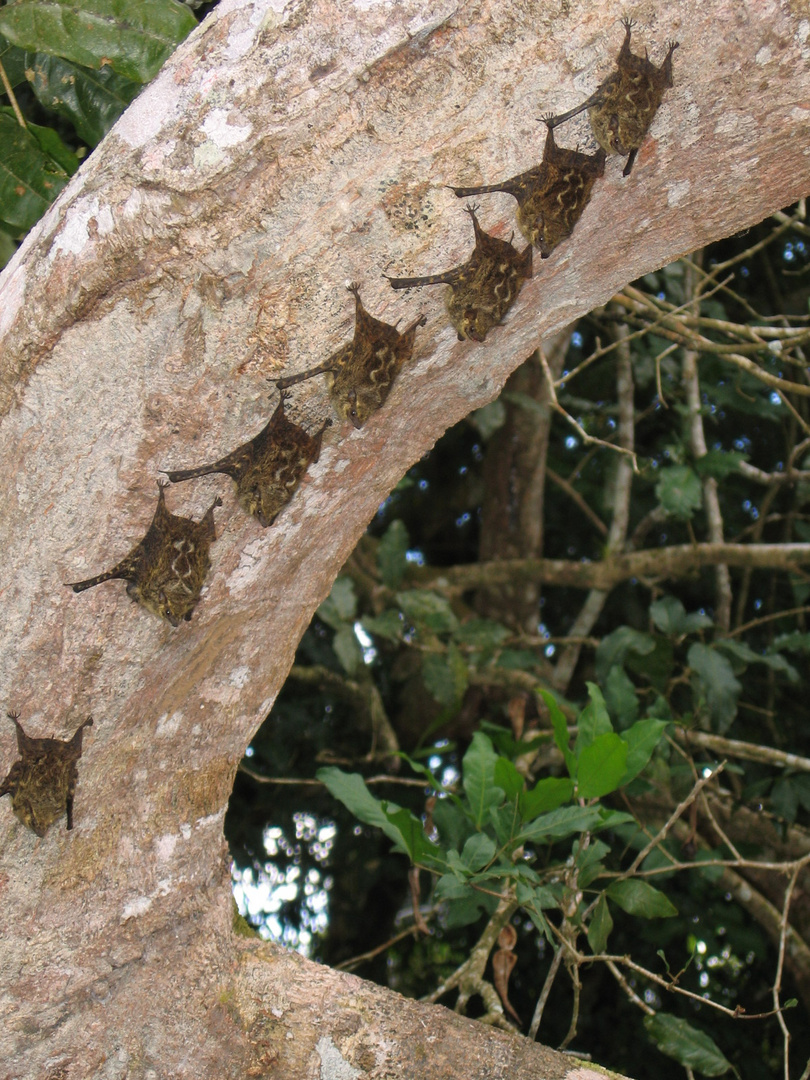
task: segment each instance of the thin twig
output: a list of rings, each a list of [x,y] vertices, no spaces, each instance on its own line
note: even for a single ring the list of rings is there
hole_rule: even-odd
[[[696,745],[719,755],[758,762],[810,772],[810,758],[804,757],[773,748],[725,738],[705,732],[675,729],[678,739],[690,745]]]
[[[655,1015],[655,1010],[644,1002],[635,992],[629,984],[624,976],[613,961],[608,961],[607,966],[630,1000],[648,1015]]]
[[[528,1033],[528,1037],[531,1042],[536,1039],[545,1006],[562,959],[563,953],[562,948],[558,948],[555,953],[535,1009]]]
[[[27,129],[27,124],[21,111],[2,62],[0,60],[0,78],[5,92],[9,98],[13,110],[18,123],[23,129]]]
[[[585,444],[592,445],[599,445],[618,453],[626,455],[632,460],[634,472],[639,473],[636,454],[632,451],[622,447],[588,434],[575,418],[568,413],[558,401],[552,375],[541,347],[538,352],[544,374],[546,378],[551,405],[578,433]]]
[[[363,962],[374,958],[405,938],[417,936],[417,926],[409,926],[378,946],[362,954],[357,955],[345,961],[335,965],[336,970],[352,971]],[[435,909],[427,913],[430,918],[435,914]]]
[[[237,770],[247,775],[259,783],[266,784],[297,786],[307,786],[324,787],[323,781],[312,778],[298,778],[266,776],[255,771],[241,762]],[[398,777],[386,775],[364,778],[365,785],[388,783],[425,789],[431,785],[425,780]]]
[[[659,831],[638,854],[629,868],[621,875],[619,879],[630,876],[635,873],[638,868],[650,852],[663,840],[674,824],[694,801],[706,785],[717,777],[724,769],[726,762],[722,762],[706,776],[702,777],[696,782],[688,796],[676,807],[665,824]]]
[[[778,619],[796,615],[810,613],[810,605],[802,606],[773,613],[757,618],[737,627],[725,636],[732,637],[740,635],[757,626]]]

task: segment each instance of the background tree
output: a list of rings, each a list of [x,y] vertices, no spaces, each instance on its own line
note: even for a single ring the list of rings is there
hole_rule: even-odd
[[[519,170],[534,139],[537,107],[564,108],[595,85],[616,54],[614,12],[595,11],[577,20],[530,8],[399,5],[394,13],[372,7],[336,25],[324,7],[275,11],[235,3],[191,35],[33,231],[3,277],[2,350],[4,497],[4,697],[40,734],[72,730],[75,714],[97,717],[81,763],[74,834],[50,833],[42,843],[12,824],[4,852],[8,1016],[2,1042],[7,1068],[23,1075],[84,1075],[115,1059],[137,1074],[242,1075],[249,1069],[299,1077],[342,1058],[373,1076],[393,1069],[416,1076],[471,1068],[565,1075],[566,1062],[506,1033],[477,1030],[459,1018],[412,1004],[233,934],[221,823],[237,763],[285,677],[301,634],[379,503],[450,422],[485,404],[545,337],[675,255],[752,224],[807,190],[807,165],[800,139],[806,32],[790,15],[714,5],[698,15],[672,6],[666,27],[646,21],[651,40],[676,35],[682,43],[666,111],[627,183],[609,171],[570,243],[543,266],[504,326],[482,347],[456,343],[435,305],[412,368],[397,384],[387,407],[359,433],[335,430],[304,490],[270,534],[236,513],[223,515],[211,585],[191,624],[175,632],[129,608],[120,590],[73,597],[59,583],[142,534],[158,468],[239,442],[267,411],[263,378],[327,355],[349,335],[345,279],[375,280],[377,270],[458,263],[468,248],[446,181]],[[363,297],[375,313],[394,319],[415,309],[380,286]],[[297,400],[301,419],[315,423],[325,402],[316,386]],[[185,513],[200,513],[214,490],[202,483],[182,499]],[[735,19],[748,20],[731,56],[723,33]],[[470,1052],[460,1060],[449,1032],[462,1033]],[[512,208],[502,210],[501,231],[509,235]],[[155,1017],[155,1001],[171,1002],[171,1013]]]

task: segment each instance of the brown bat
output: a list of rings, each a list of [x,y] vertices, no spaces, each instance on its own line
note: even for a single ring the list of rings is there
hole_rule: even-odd
[[[629,175],[637,153],[660,105],[666,89],[673,86],[672,67],[672,56],[679,43],[674,41],[667,42],[668,53],[659,69],[649,61],[646,52],[644,57],[633,54],[630,47],[632,29],[635,23],[626,17],[622,21],[626,34],[617,59],[617,70],[607,77],[594,93],[577,107],[557,117],[555,123],[560,124],[587,108],[592,129],[597,140],[607,154],[629,155],[622,175]]]
[[[175,483],[213,473],[225,473],[234,480],[238,499],[242,507],[265,527],[272,525],[278,514],[291,499],[309,465],[318,461],[324,429],[332,424],[329,419],[315,435],[309,435],[306,430],[288,419],[285,414],[284,403],[290,394],[282,392],[277,406],[268,423],[253,439],[211,464],[188,469],[167,471],[168,480]]]
[[[606,154],[602,147],[593,155],[557,146],[552,129],[560,122],[552,116],[542,118],[548,130],[541,163],[525,172],[497,184],[474,187],[451,187],[458,198],[494,192],[507,192],[518,200],[517,222],[523,236],[540,250],[541,258],[547,258],[558,244],[569,236],[589,201],[595,180],[603,176]]]
[[[509,242],[503,241],[483,231],[478,223],[475,205],[464,208],[471,215],[475,237],[475,248],[469,260],[462,265],[444,273],[412,278],[387,278],[394,290],[443,283],[449,286],[445,295],[446,308],[460,340],[469,339],[482,343],[489,330],[500,323],[517,297],[524,281],[532,277],[532,249],[530,245],[521,253]]]
[[[218,496],[200,522],[171,514],[165,507],[164,482],[158,481],[159,493],[158,504],[151,524],[145,536],[122,561],[108,571],[85,581],[67,584],[77,593],[112,579],[127,580],[127,593],[134,600],[175,627],[183,620],[189,620],[196,605],[210,564],[210,544],[216,539],[213,514],[214,508],[223,505]]]
[[[280,390],[325,372],[330,382],[330,395],[337,411],[342,418],[349,419],[356,428],[360,428],[370,415],[383,405],[396,378],[403,366],[412,356],[416,329],[426,323],[426,316],[419,316],[402,334],[393,326],[370,316],[361,302],[358,285],[350,284],[349,289],[355,296],[356,321],[353,340],[342,347],[323,363],[300,374],[284,377],[275,382]]]
[[[8,716],[16,727],[19,760],[15,761],[0,788],[0,796],[11,794],[13,814],[38,836],[43,837],[50,826],[65,813],[68,831],[73,828],[73,804],[77,775],[77,764],[82,752],[83,729],[94,724],[90,716],[80,726],[71,739],[65,741],[53,738],[32,738],[27,735],[20,724],[18,713],[8,712]]]

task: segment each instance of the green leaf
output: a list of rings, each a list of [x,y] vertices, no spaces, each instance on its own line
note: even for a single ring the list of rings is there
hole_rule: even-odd
[[[371,634],[395,641],[401,640],[405,627],[405,623],[400,612],[388,608],[379,617],[365,616],[361,619],[361,625]]]
[[[780,777],[774,782],[771,792],[771,804],[776,814],[788,823],[794,823],[799,804],[799,790],[793,783],[793,777]]]
[[[319,768],[316,774],[316,779],[323,783],[332,795],[345,805],[350,812],[361,822],[380,828],[388,838],[403,849],[407,850],[405,838],[399,828],[391,822],[389,815],[397,809],[396,804],[390,802],[382,803],[371,795],[362,777],[356,773],[348,774],[333,766]]]
[[[639,703],[634,684],[622,667],[615,666],[610,669],[607,679],[603,683],[606,704],[610,713],[616,718],[617,726],[621,729],[629,727],[638,717]]]
[[[90,68],[99,68],[106,64],[128,79],[146,83],[156,74],[166,59],[198,23],[188,7],[173,0],[82,0],[13,0],[0,9],[0,33],[18,46],[27,50],[60,56]]]
[[[407,618],[417,624],[422,624],[435,633],[455,633],[458,628],[458,621],[448,601],[437,593],[423,590],[411,590],[396,593],[396,601]]]
[[[623,879],[612,883],[606,890],[607,896],[627,913],[648,919],[672,917],[678,914],[677,910],[668,899],[665,894],[651,886],[645,881],[634,879]]]
[[[517,806],[517,799],[512,800],[500,806],[491,805],[489,809],[489,817],[490,823],[494,829],[498,842],[503,847],[513,849],[517,846],[514,841],[515,836],[520,826],[521,821]]]
[[[793,786],[798,800],[805,810],[810,810],[810,777],[806,774],[797,774],[790,777]]]
[[[707,615],[697,612],[687,614],[681,601],[671,596],[665,596],[652,603],[650,607],[650,615],[655,625],[662,633],[674,637],[679,637],[703,629],[711,627],[714,623]]]
[[[589,884],[603,873],[605,869],[603,861],[605,855],[609,854],[611,848],[601,840],[591,839],[591,843],[585,844],[575,841],[575,863],[578,868],[578,884],[580,888],[586,888]]]
[[[782,650],[804,652],[810,652],[810,633],[796,631],[780,635],[775,639],[772,645],[772,650]]]
[[[552,694],[545,690],[541,690],[540,694],[548,709],[554,733],[555,742],[565,761],[568,772],[573,779],[576,775],[577,763],[574,753],[569,749],[569,739],[567,725],[565,718]]]
[[[660,477],[655,488],[656,496],[661,506],[667,514],[682,520],[689,520],[702,504],[702,487],[699,478],[690,467],[683,465],[675,465],[660,469]]]
[[[424,777],[426,785],[438,792],[446,792],[446,789],[437,775],[427,767],[422,764],[405,753],[401,751],[398,754],[399,758],[407,763],[410,768],[418,775]],[[457,796],[449,794],[451,804],[460,802]]]
[[[575,752],[580,755],[583,749],[588,746],[600,735],[611,732],[613,729],[601,690],[595,683],[588,682],[587,685],[590,701],[581,713],[578,719],[578,733],[575,745]]]
[[[494,772],[497,758],[490,740],[480,732],[476,732],[462,762],[463,772],[463,786],[471,807],[474,822],[479,829],[488,818],[490,807],[500,804],[504,798],[504,792],[494,784]]]
[[[498,903],[497,898],[468,887],[466,895],[449,903],[443,919],[443,925],[449,929],[469,925],[477,921],[483,913],[491,915]]]
[[[490,837],[483,833],[476,833],[468,838],[461,853],[461,859],[465,866],[474,872],[480,871],[494,858],[496,847],[494,840]]]
[[[383,800],[382,805],[384,813],[389,822],[398,832],[401,838],[400,844],[404,847],[413,863],[446,865],[441,850],[426,837],[422,822],[409,811]]]
[[[532,887],[521,882],[516,885],[516,899],[524,906],[532,906],[537,910],[556,910],[559,906],[559,897],[552,888],[546,886]]]
[[[466,663],[455,645],[451,643],[445,653],[428,653],[422,657],[422,677],[425,687],[437,702],[445,706],[459,706],[469,681],[468,669]]]
[[[630,822],[635,832],[638,828],[632,814],[622,811],[606,810],[603,808],[600,815],[600,820],[592,827],[591,831],[599,831],[603,829],[607,829],[614,830]]]
[[[73,152],[62,140],[57,131],[52,128],[36,125],[29,121],[27,127],[29,132],[33,135],[44,154],[70,175],[74,174],[79,166],[79,159]]]
[[[642,656],[648,655],[655,647],[655,641],[650,634],[641,632],[627,626],[622,626],[604,637],[597,648],[595,656],[595,672],[597,680],[601,685],[605,683],[611,670],[614,666],[622,666],[628,653],[632,652]]]
[[[610,913],[609,906],[604,892],[600,897],[595,907],[588,927],[587,936],[590,947],[594,954],[598,954],[604,951],[611,931],[614,925]]]
[[[661,1052],[677,1061],[682,1065],[697,1071],[706,1076],[720,1076],[732,1069],[732,1065],[724,1056],[712,1039],[702,1031],[683,1019],[659,1011],[655,1015],[644,1017],[644,1027]]]
[[[333,584],[330,594],[322,603],[317,610],[318,617],[329,626],[336,630],[346,623],[354,620],[357,608],[357,602],[353,583],[351,579],[345,576],[339,576]]]
[[[621,779],[619,787],[625,786],[645,768],[668,725],[668,721],[651,718],[636,722],[628,731],[623,732],[621,736],[628,746],[628,752],[625,773]]]
[[[17,250],[17,245],[12,237],[0,230],[0,270],[8,263]]]
[[[669,638],[658,635],[655,639],[654,649],[647,655],[642,657],[631,652],[626,655],[625,666],[629,672],[649,683],[661,694],[667,694],[669,681],[672,675],[674,666],[674,648],[673,643]]]
[[[719,885],[724,873],[723,867],[719,866],[705,866],[697,871],[700,877],[712,884]],[[704,862],[715,859],[724,859],[727,853],[724,849],[720,848],[715,850],[698,850],[693,857],[693,861],[696,863]],[[647,861],[645,859],[645,869]],[[661,880],[660,875],[658,880]]]
[[[760,653],[756,652],[743,642],[732,638],[723,638],[714,643],[716,648],[733,657],[744,664],[760,663],[776,671],[784,673],[791,682],[795,683],[800,680],[799,672],[779,652]]]
[[[534,753],[550,741],[550,736],[546,733],[531,734],[527,740],[518,740],[505,728],[483,718],[480,723],[480,729],[490,738],[496,751],[501,755],[513,760],[522,755]]]
[[[505,640],[511,636],[511,632],[501,624],[492,620],[475,618],[469,620],[461,625],[454,635],[454,639],[457,643],[479,648],[494,648],[498,646]]]
[[[518,844],[527,841],[535,843],[544,843],[590,830],[602,824],[602,815],[598,807],[569,806],[561,808],[540,816],[523,828],[515,839]]]
[[[14,88],[26,81],[25,68],[26,68],[25,51],[10,43],[4,36],[0,35],[0,59],[10,84]]]
[[[516,898],[528,914],[535,927],[544,934],[550,945],[556,948],[556,939],[545,917],[542,913],[544,909],[555,909],[559,906],[559,902],[550,889],[544,887],[532,888],[519,881],[516,887]]]
[[[27,230],[38,220],[69,181],[69,173],[43,150],[39,140],[32,131],[20,127],[10,108],[0,108],[0,145],[4,149],[0,158],[0,219],[21,230]]]
[[[345,624],[338,628],[334,636],[332,644],[335,653],[345,671],[352,676],[363,666],[363,655],[362,650],[352,627]]]
[[[474,827],[470,818],[463,807],[454,802],[452,798],[441,798],[434,807],[433,816],[434,824],[437,830],[442,848],[461,850],[469,835],[473,833]]]
[[[556,809],[571,799],[574,789],[574,782],[569,778],[548,777],[540,780],[530,791],[521,791],[518,804],[522,819],[527,822],[532,820],[539,815]]]
[[[695,642],[690,648],[687,655],[687,661],[693,673],[693,692],[696,699],[696,711],[705,702],[712,720],[714,729],[723,734],[733,722],[737,709],[737,701],[742,688],[735,676],[729,660],[716,650]]]
[[[92,147],[97,145],[141,89],[141,83],[123,77],[108,67],[95,70],[43,52],[30,53],[26,55],[26,74],[34,93],[43,106],[68,119],[73,125],[82,140]]]
[[[507,799],[514,800],[522,794],[525,783],[525,778],[516,768],[513,762],[503,756],[499,756],[496,761],[494,773],[494,783],[504,791]]]
[[[444,866],[443,852],[425,836],[422,822],[411,813],[391,802],[386,801],[380,802],[371,795],[362,777],[358,774],[348,774],[335,767],[330,766],[319,769],[315,777],[324,784],[333,796],[343,803],[356,818],[366,824],[380,828],[387,837],[393,841],[396,850],[408,854],[413,862],[426,862]]]
[[[582,799],[599,798],[617,788],[626,770],[628,747],[619,735],[613,732],[605,732],[598,737],[580,753],[577,777],[577,793]]]
[[[485,443],[506,422],[506,406],[500,397],[481,408],[472,412],[467,419],[479,432]]]
[[[377,563],[383,583],[388,587],[394,589],[399,586],[407,568],[406,556],[410,543],[407,529],[400,519],[396,519],[391,524],[379,542],[377,554]]]
[[[701,479],[710,478],[721,481],[731,474],[738,471],[740,464],[748,460],[749,455],[745,453],[736,451],[725,451],[721,449],[709,451],[695,461],[695,468]]]
[[[529,650],[503,649],[498,658],[497,665],[498,668],[532,671],[538,667],[539,661],[539,656],[535,651]]]
[[[440,877],[436,883],[434,891],[434,897],[436,901],[451,901],[469,897],[472,889],[466,882],[461,880],[452,873],[448,873]]]

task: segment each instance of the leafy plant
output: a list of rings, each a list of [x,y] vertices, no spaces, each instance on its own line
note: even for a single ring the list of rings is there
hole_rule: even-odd
[[[0,73],[8,104],[0,107],[0,139],[5,151],[0,166],[0,233],[6,237],[0,248],[0,267],[10,258],[16,241],[38,220],[75,173],[81,158],[104,137],[118,117],[198,22],[187,6],[174,0],[48,0],[12,0],[0,8]],[[32,121],[34,115],[50,119],[46,126]]]

